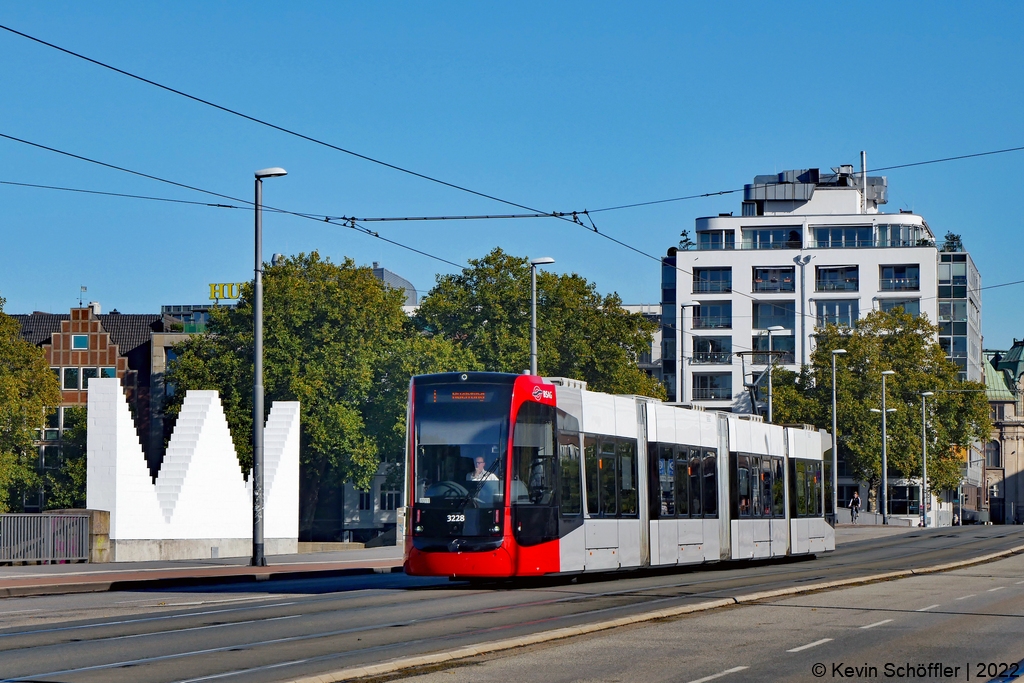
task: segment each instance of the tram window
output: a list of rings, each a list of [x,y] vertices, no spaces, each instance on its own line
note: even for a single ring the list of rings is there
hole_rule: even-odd
[[[761,502],[761,489],[760,480],[761,458],[757,456],[750,456],[750,470],[749,470],[751,501],[750,506],[751,516],[760,517],[762,513]]]
[[[561,487],[559,504],[562,515],[578,515],[582,512],[581,499],[580,460],[579,437],[578,432],[570,431],[560,432],[558,436],[559,462],[559,474]]]
[[[599,499],[599,461],[597,449],[597,439],[593,436],[585,435],[584,440],[585,466],[587,501],[587,513],[594,516],[600,514]]]
[[[773,492],[772,477],[773,470],[772,465],[773,458],[765,457],[762,459],[761,480],[762,493],[761,502],[764,517],[772,517],[772,496]]]
[[[780,518],[785,516],[784,495],[784,467],[782,458],[773,458],[772,463],[774,467],[774,474],[772,487],[773,515]]]
[[[702,517],[701,477],[701,451],[697,448],[689,448],[689,463],[688,468],[690,513],[690,517],[695,518]]]
[[[793,502],[794,510],[794,516],[799,517],[804,517],[807,513],[807,497],[806,486],[805,465],[804,461],[796,460],[794,464],[795,475],[794,479],[795,499]]]
[[[523,404],[517,417],[513,440],[513,503],[553,506],[556,487],[555,411],[553,407],[531,402]]]
[[[675,470],[674,449],[670,446],[658,446],[658,472],[660,484],[660,518],[666,518],[675,517],[676,513],[675,492]]]
[[[600,513],[606,517],[614,517],[617,513],[616,488],[616,444],[614,439],[605,438],[600,441],[598,466],[599,474]]]
[[[638,505],[636,442],[631,440],[622,440],[617,443],[619,494],[619,511],[622,516],[637,516]]]
[[[822,487],[821,462],[807,462],[807,475],[809,486],[808,499],[808,516],[812,516],[817,517],[822,516]]]
[[[675,448],[676,460],[675,468],[677,475],[675,481],[675,486],[676,508],[678,517],[684,518],[689,516],[689,499],[688,492],[689,480],[688,449],[684,446]]]
[[[717,452],[713,449],[705,449],[704,453],[702,466],[703,482],[703,514],[705,518],[712,518],[717,516]]]
[[[740,517],[751,517],[750,500],[749,459],[747,455],[738,455],[737,460],[737,484],[739,513]]]

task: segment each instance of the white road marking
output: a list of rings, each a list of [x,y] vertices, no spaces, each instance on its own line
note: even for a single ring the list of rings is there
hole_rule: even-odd
[[[988,590],[987,592],[992,592],[1000,590],[1006,587],[1002,586],[999,586]]]
[[[868,629],[888,623],[894,621],[891,619],[887,619],[881,621],[860,627],[862,629]]]
[[[729,674],[738,672],[750,668],[745,666],[739,666],[715,674],[691,681],[688,683],[704,683],[721,677]]]
[[[1014,584],[1017,585],[1024,584],[1024,581],[1019,581]]]
[[[917,610],[915,611],[922,612],[927,611],[939,606],[938,604],[934,604]]]
[[[964,596],[957,598],[955,599],[957,600],[962,600],[967,599],[971,597],[975,597],[976,594],[972,594]]]
[[[796,648],[794,648],[786,651],[786,652],[793,653],[805,650],[831,641],[831,638],[825,638]]]

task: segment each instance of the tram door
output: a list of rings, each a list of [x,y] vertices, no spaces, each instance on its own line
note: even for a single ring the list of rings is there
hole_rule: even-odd
[[[619,565],[618,550],[618,521],[615,516],[614,475],[615,444],[614,439],[585,435],[584,440],[584,452],[588,518],[585,522],[586,570],[617,569]]]

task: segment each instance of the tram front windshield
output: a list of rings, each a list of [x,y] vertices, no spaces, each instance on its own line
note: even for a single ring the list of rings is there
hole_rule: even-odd
[[[421,509],[454,510],[461,511],[498,508],[502,506],[505,480],[505,461],[512,385],[459,383],[442,385],[425,385],[416,387],[414,412],[415,430],[415,489],[414,504]]]

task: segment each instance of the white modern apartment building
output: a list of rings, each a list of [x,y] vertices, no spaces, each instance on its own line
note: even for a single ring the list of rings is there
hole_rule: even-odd
[[[662,267],[663,377],[670,397],[712,409],[739,412],[763,412],[764,405],[748,387],[762,375],[769,355],[744,352],[775,350],[776,364],[795,371],[810,360],[816,328],[828,322],[851,325],[872,310],[900,308],[940,324],[939,342],[961,367],[963,378],[982,380],[980,277],[969,255],[956,245],[954,252],[940,251],[935,236],[922,216],[909,212],[881,213],[879,207],[887,202],[887,179],[855,173],[852,166],[841,166],[828,175],[813,168],[757,177],[745,187],[741,215],[724,214],[696,219],[694,242],[688,249],[670,249]],[[682,383],[675,382],[681,369]]]

